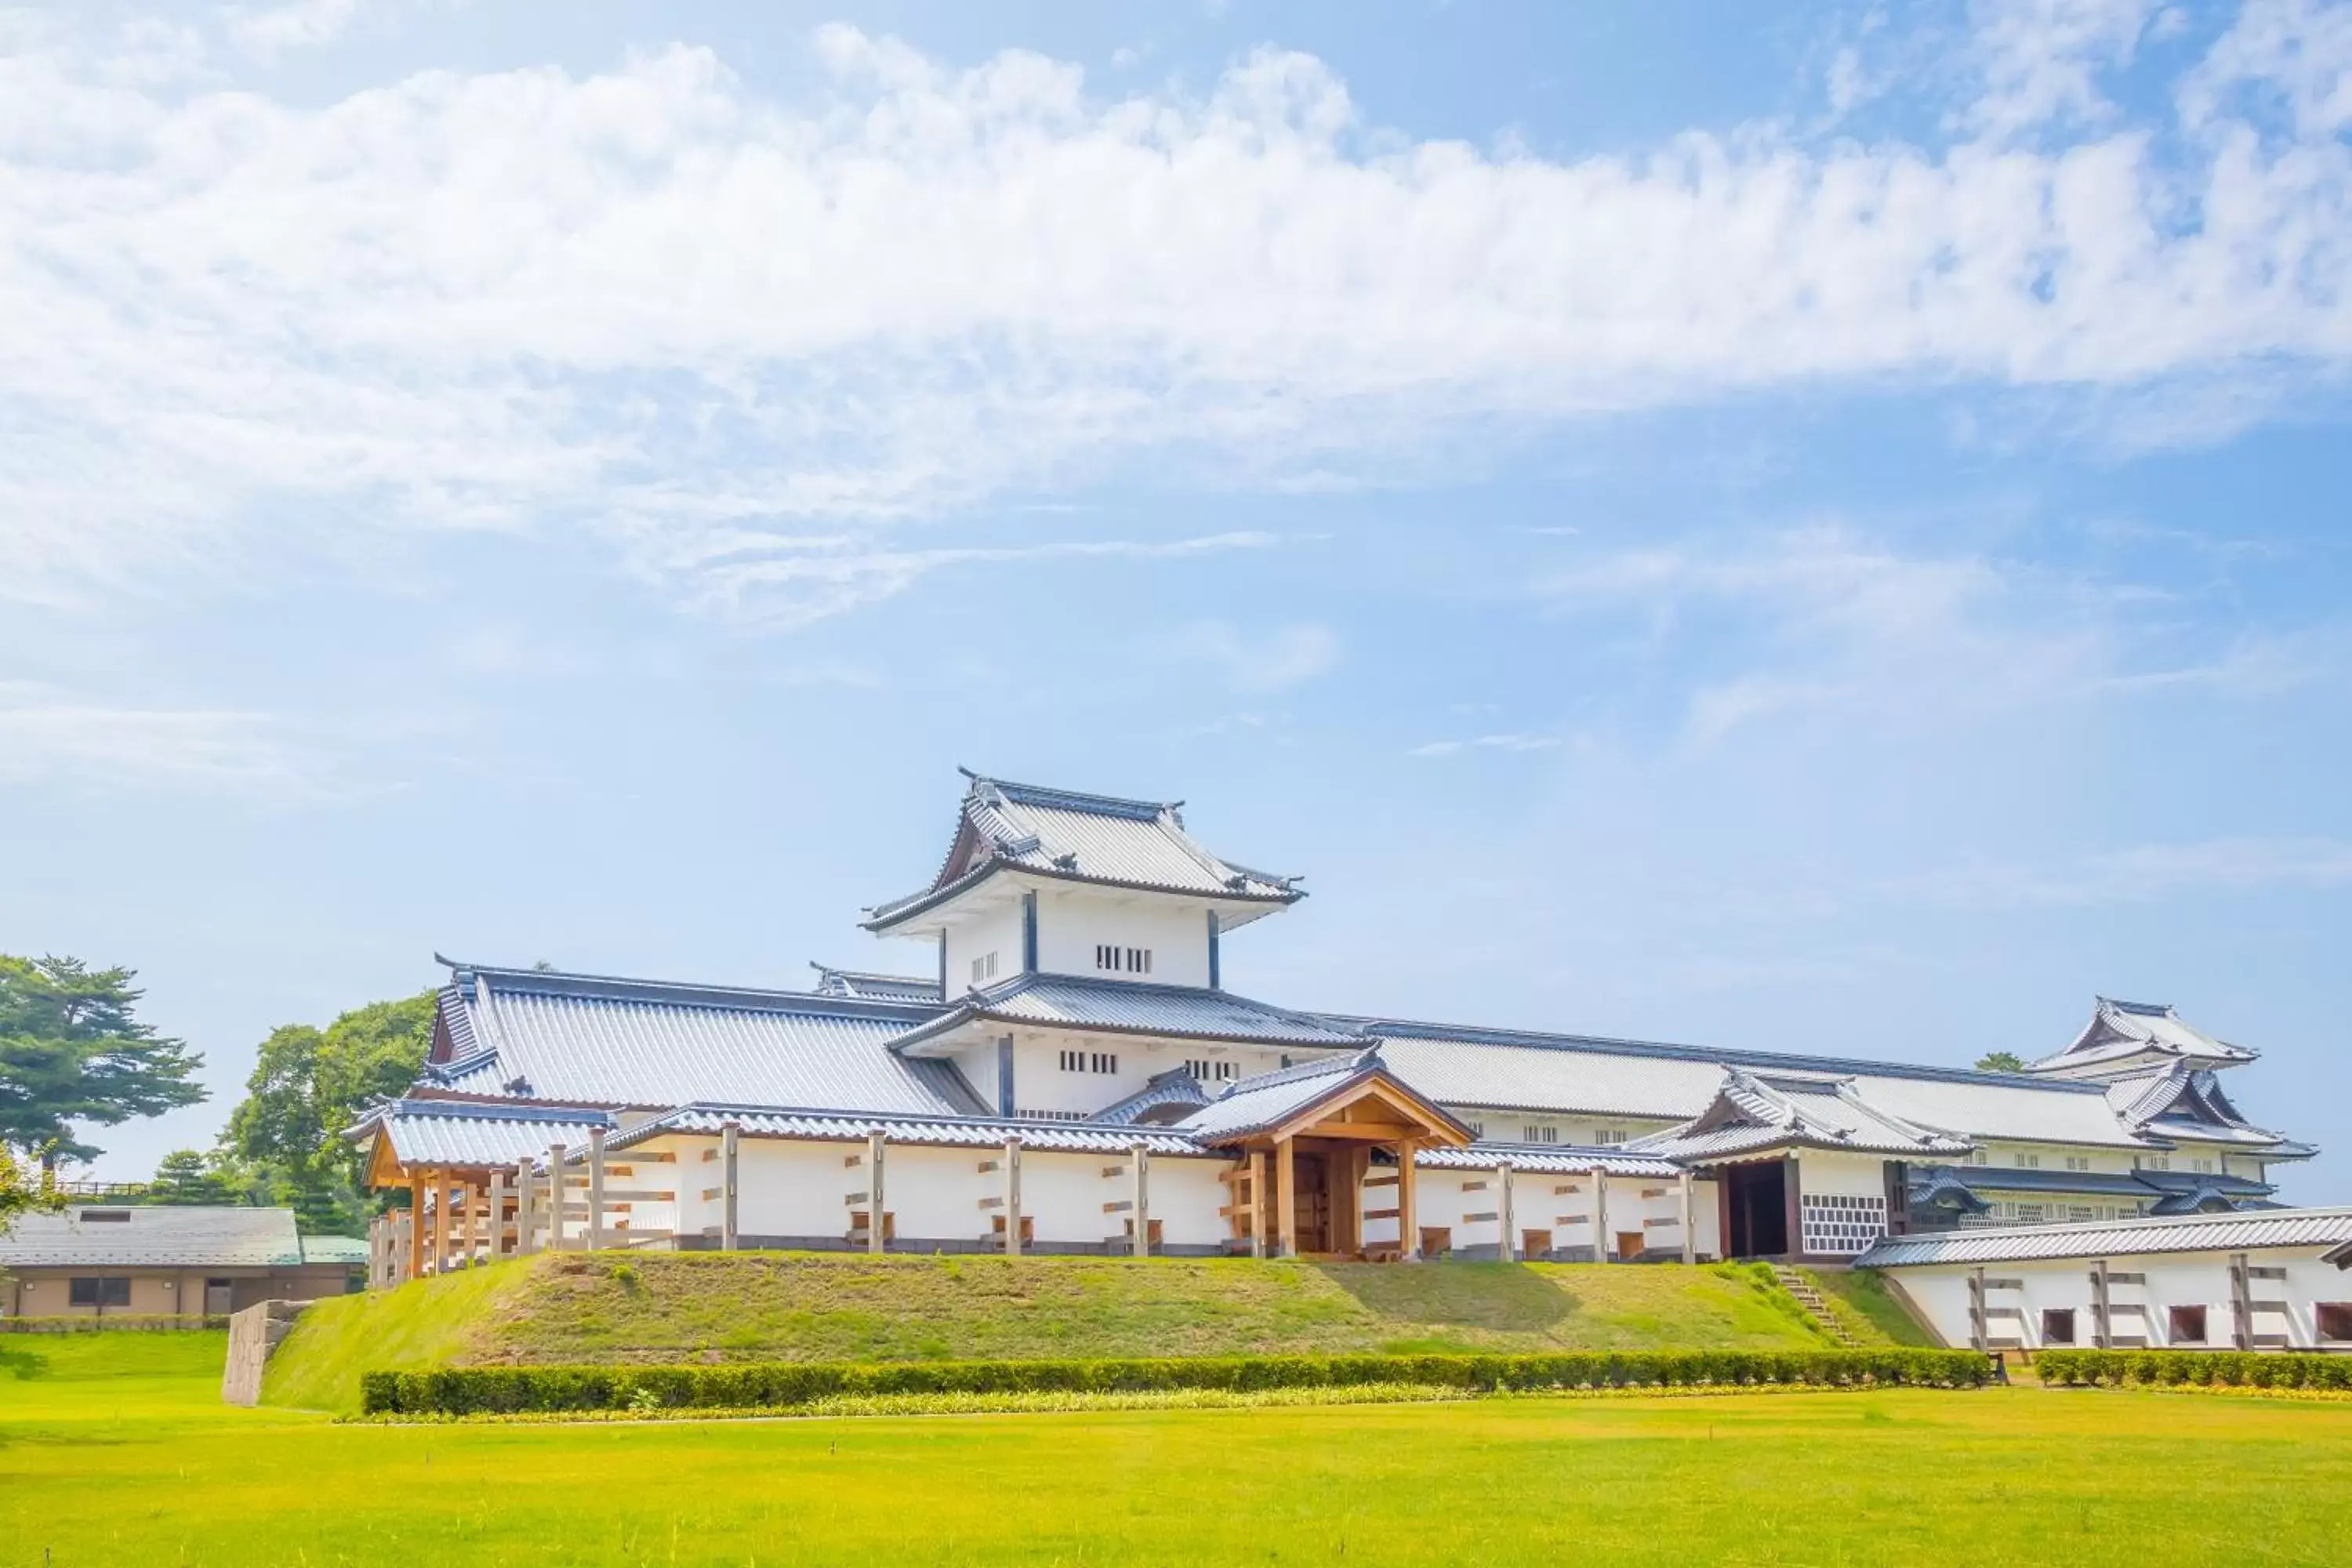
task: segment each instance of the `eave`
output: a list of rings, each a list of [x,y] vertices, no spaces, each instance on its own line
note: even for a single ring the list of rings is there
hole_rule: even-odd
[[[896,932],[918,917],[949,904],[1003,872],[1017,879],[1180,900],[1242,913],[1241,922],[1287,907],[1307,896],[1304,889],[1294,889],[1280,894],[1253,894],[1236,890],[1214,891],[1118,879],[1016,862],[1002,857],[992,857],[962,876],[929,891],[892,903],[876,906],[860,928],[877,935]]]

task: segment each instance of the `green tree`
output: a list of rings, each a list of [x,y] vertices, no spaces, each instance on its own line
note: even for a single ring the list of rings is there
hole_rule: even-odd
[[[370,1100],[403,1091],[416,1079],[430,1044],[435,997],[430,991],[404,1000],[377,1003],[344,1013],[323,1030],[309,1025],[282,1025],[262,1042],[245,1099],[232,1112],[221,1150],[241,1185],[247,1202],[292,1205],[307,1229],[359,1231],[368,1209],[361,1190],[362,1152],[346,1143],[340,1135]]]
[[[93,971],[78,959],[49,956],[36,960],[0,954],[0,1143],[37,1155],[47,1169],[59,1157],[89,1160],[101,1151],[72,1138],[72,1122],[110,1125],[202,1102],[206,1093],[192,1078],[201,1061],[178,1039],[163,1037],[133,1016],[142,993],[131,987],[133,972],[120,967]]]
[[[178,1150],[166,1154],[158,1164],[149,1193],[149,1202],[166,1205],[222,1205],[236,1202],[239,1195],[233,1183],[215,1160],[196,1150]]]
[[[1974,1065],[1978,1070],[1990,1072],[2019,1072],[2024,1070],[2026,1064],[2019,1055],[2011,1051],[1996,1050],[1980,1057]]]
[[[37,1169],[28,1162],[19,1160],[5,1143],[0,1143],[0,1236],[5,1236],[22,1214],[36,1212],[54,1212],[62,1206],[62,1199],[56,1187],[54,1174],[47,1169]]]

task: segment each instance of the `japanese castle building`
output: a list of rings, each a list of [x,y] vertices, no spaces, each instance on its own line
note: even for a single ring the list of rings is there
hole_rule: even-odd
[[[2220,1082],[2256,1054],[2195,1030],[2168,1007],[2102,999],[2074,1041],[2015,1074],[1662,1044],[1297,1010],[1227,988],[1232,942],[1305,896],[1296,880],[1222,858],[1190,836],[1177,807],[971,777],[945,858],[925,889],[871,909],[864,929],[926,950],[920,977],[821,967],[807,991],[752,990],[449,963],[428,1063],[415,1087],[358,1124],[376,1185],[408,1189],[412,1206],[378,1225],[373,1277],[379,1284],[498,1253],[584,1245],[1586,1258],[1853,1258],[1882,1238],[1985,1226],[2102,1222],[2269,1207],[2271,1166],[2315,1152],[2245,1119]]]

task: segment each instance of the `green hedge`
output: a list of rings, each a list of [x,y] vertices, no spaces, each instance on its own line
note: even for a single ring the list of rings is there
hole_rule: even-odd
[[[1974,1352],[1889,1348],[1885,1350],[1592,1352],[1507,1355],[1279,1355],[1260,1357],[710,1365],[490,1367],[366,1373],[362,1378],[362,1409],[369,1414],[453,1414],[625,1408],[637,1406],[734,1408],[793,1406],[829,1397],[912,1394],[1330,1387],[1396,1384],[1482,1391],[1601,1386],[1745,1384],[1906,1384],[1959,1387],[1983,1384],[1992,1373],[1990,1358]]]
[[[2187,1384],[2352,1390],[2352,1358],[2313,1354],[2147,1350],[2046,1350],[2036,1355],[2035,1363],[2044,1383],[2066,1385],[2126,1384],[2154,1386]]]

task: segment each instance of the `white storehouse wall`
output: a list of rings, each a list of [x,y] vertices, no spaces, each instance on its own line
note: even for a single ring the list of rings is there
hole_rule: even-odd
[[[1993,1288],[1987,1291],[1990,1335],[1996,1342],[2014,1340],[2025,1350],[2044,1349],[2042,1313],[2053,1309],[2074,1311],[2076,1336],[2072,1348],[2094,1348],[2092,1258],[2071,1258],[1958,1264],[1901,1265],[1885,1270],[1906,1292],[1948,1346],[1970,1345],[1970,1280],[1979,1266]],[[2145,1322],[2147,1349],[2231,1349],[2233,1326],[2229,1250],[2207,1253],[2116,1254],[2106,1258],[2116,1338],[2140,1338],[2137,1324]],[[2285,1313],[2258,1312],[2252,1331],[2258,1336],[2285,1334],[2290,1349],[2352,1351],[2352,1342],[2321,1342],[2317,1336],[2316,1303],[2352,1302],[2352,1275],[2319,1261],[2319,1248],[2245,1248],[2251,1266],[2284,1268],[2285,1280],[2254,1280],[2252,1294],[2256,1300],[2284,1300]],[[2168,1331],[2171,1307],[2204,1307],[2207,1336],[2200,1341],[2175,1341]],[[2115,1283],[2117,1273],[2145,1275],[2145,1284]]]

